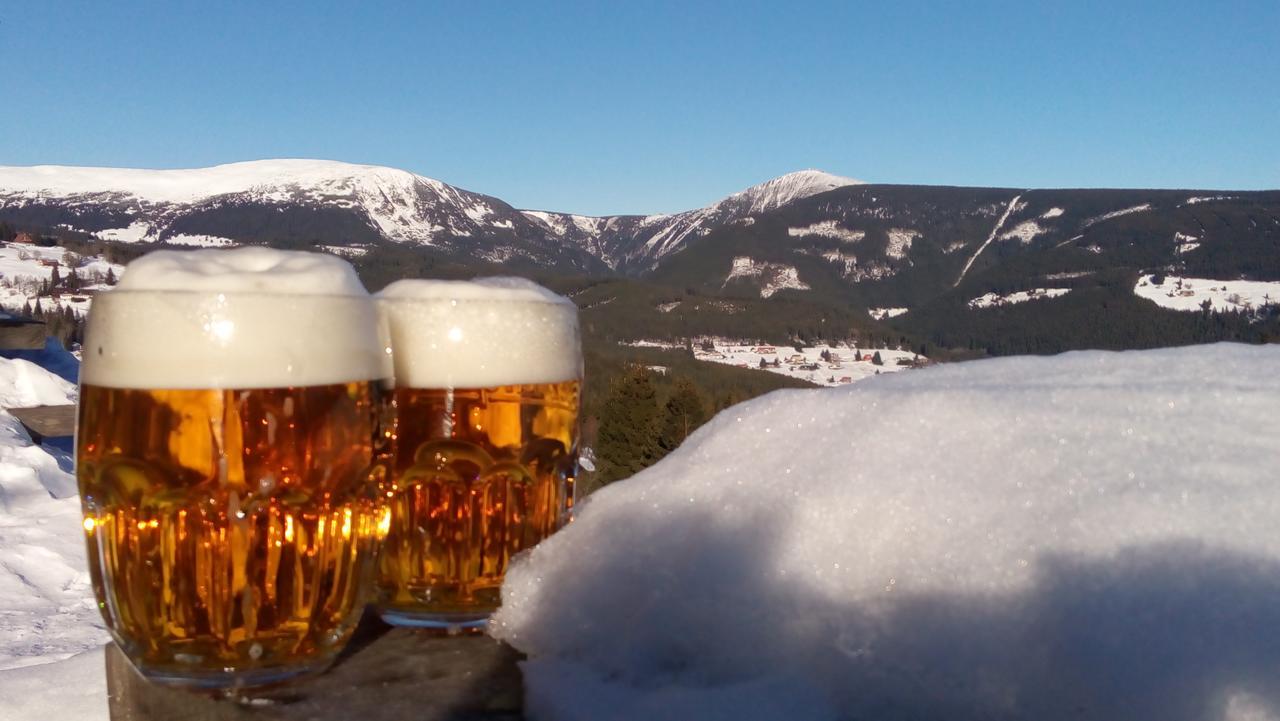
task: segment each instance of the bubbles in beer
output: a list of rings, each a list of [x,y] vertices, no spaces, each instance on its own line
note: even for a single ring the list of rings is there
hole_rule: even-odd
[[[392,513],[380,563],[380,601],[384,617],[395,622],[421,623],[481,620],[498,605],[500,585],[511,557],[541,541],[563,523],[571,504],[576,465],[581,367],[576,308],[570,301],[523,279],[497,278],[470,282],[400,281],[380,293],[394,348],[397,419],[393,443]]]
[[[96,349],[83,362],[77,462],[93,582],[108,625],[130,658],[151,676],[214,684],[248,677],[263,680],[326,663],[353,628],[364,601],[384,510],[369,472],[381,438],[383,358],[375,305],[344,260],[313,254],[250,248],[229,251],[159,252],[134,261],[120,286],[94,300],[85,344]]]

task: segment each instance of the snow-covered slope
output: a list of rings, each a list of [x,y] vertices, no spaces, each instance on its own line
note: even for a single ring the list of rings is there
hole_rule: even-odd
[[[216,244],[262,242],[263,238],[242,236],[250,227],[270,238],[294,233],[304,236],[333,231],[299,229],[297,218],[276,218],[272,214],[300,208],[340,213],[329,225],[348,228],[344,244],[375,239],[431,246],[501,262],[520,257],[545,265],[565,264],[590,268],[593,261],[610,267],[651,262],[680,248],[686,240],[752,214],[766,212],[811,195],[860,181],[811,170],[788,174],[744,190],[705,208],[671,215],[592,217],[541,211],[518,211],[500,200],[447,185],[441,181],[393,168],[320,160],[282,159],[243,162],[198,169],[151,170],[54,166],[0,167],[0,209],[11,213],[55,209],[62,225],[117,241]]]
[[[832,719],[1122,719],[1132,721],[1280,719],[1280,648],[1271,629],[1280,625],[1280,535],[1275,533],[1280,427],[1280,347],[1220,345],[1168,350],[1014,358],[954,364],[867,380],[845,389],[781,390],[722,412],[661,463],[588,497],[574,523],[536,548],[509,571],[494,633],[530,656],[524,668],[528,715],[548,719],[706,719],[824,721]]]
[[[681,249],[689,240],[706,234],[722,226],[782,207],[794,201],[844,186],[865,184],[859,180],[839,176],[816,170],[805,170],[787,174],[735,193],[709,206],[676,214],[595,218],[541,211],[524,211],[526,215],[537,220],[558,236],[573,239],[580,243],[599,245],[601,254],[613,268],[631,265],[650,266],[659,259]]]
[[[1215,312],[1248,312],[1280,304],[1280,281],[1221,280],[1172,276],[1163,276],[1160,283],[1154,283],[1155,275],[1143,274],[1133,287],[1136,296],[1150,300],[1162,307],[1182,311],[1201,311],[1207,301]]]
[[[85,560],[80,506],[70,456],[55,448],[34,445],[16,418],[0,409],[0,718],[22,721],[47,718],[106,719],[100,647],[108,638],[94,600]],[[0,408],[75,403],[76,386],[29,361],[0,359]],[[54,686],[73,682],[76,688],[55,692]]]
[[[67,206],[111,204],[135,211],[137,217],[125,228],[91,228],[103,236],[134,242],[162,240],[175,233],[174,222],[188,212],[231,204],[297,204],[355,210],[387,240],[431,244],[444,235],[463,236],[497,227],[511,229],[511,217],[519,215],[499,200],[450,186],[437,180],[393,168],[319,160],[283,159],[234,163],[206,168],[162,170],[70,167],[62,166],[0,167],[0,201],[10,206],[59,202]]]
[[[92,293],[106,288],[108,273],[119,279],[123,274],[125,266],[108,262],[102,256],[81,256],[59,246],[45,247],[12,243],[0,243],[0,308],[15,312],[23,310],[26,305],[34,308],[38,299],[43,309],[70,308],[78,313],[85,313],[90,305]],[[51,279],[56,268],[63,280],[74,272],[83,281],[77,292],[62,291],[57,298],[39,295],[40,286]]]

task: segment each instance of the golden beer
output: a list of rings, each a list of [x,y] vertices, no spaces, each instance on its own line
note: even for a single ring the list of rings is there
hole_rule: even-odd
[[[219,674],[230,665],[245,672],[309,667],[328,660],[347,639],[358,617],[383,511],[366,477],[372,461],[378,390],[368,381],[312,387],[232,390],[148,390],[82,386],[77,456],[92,579],[110,628],[128,654],[153,677]]]
[[[144,676],[166,684],[215,688],[266,684],[327,666],[349,638],[372,588],[376,552],[387,521],[378,471],[391,430],[384,417],[389,370],[375,303],[344,260],[316,254],[245,248],[151,253],[131,264],[116,289],[95,296],[83,344],[76,461],[90,571],[99,607],[115,642]]]
[[[392,444],[391,521],[380,559],[379,596],[384,617],[408,621],[425,616],[447,623],[451,619],[462,623],[486,616],[499,606],[499,588],[511,556],[533,546],[560,527],[572,505],[576,469],[580,382],[573,380],[562,382],[451,390],[400,388],[394,394],[397,419]]]
[[[391,471],[384,494],[391,506],[390,523],[379,560],[378,603],[382,618],[392,624],[452,628],[481,626],[500,604],[500,588],[511,560],[567,523],[572,506],[577,463],[582,361],[576,307],[567,299],[522,279],[500,278],[463,282],[410,280],[394,283],[379,294],[379,305],[389,333],[394,363],[394,429],[391,439]]]

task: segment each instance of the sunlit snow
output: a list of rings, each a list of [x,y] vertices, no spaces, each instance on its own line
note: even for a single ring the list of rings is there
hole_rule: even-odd
[[[894,307],[892,308],[869,308],[868,313],[873,319],[880,320],[884,320],[896,317],[904,314],[908,312],[910,308],[902,307]]]
[[[0,719],[107,718],[101,653],[95,651],[108,639],[94,600],[85,563],[80,507],[69,454],[54,448],[34,445],[17,419],[0,409]],[[76,386],[29,361],[0,359],[0,408],[70,404],[76,400]],[[95,652],[63,663],[55,663],[87,651]]]
[[[951,719],[1115,719],[1155,721],[1274,719],[1280,716],[1280,647],[1273,631],[1280,626],[1280,489],[1274,474],[1280,466],[1280,348],[1222,345],[1142,352],[1078,352],[1050,358],[1012,358],[946,365],[874,379],[845,389],[781,391],[723,411],[662,463],[588,497],[574,523],[520,560],[508,575],[493,632],[530,656],[524,664],[527,714],[535,719]]]
[[[1207,300],[1212,309],[1220,312],[1249,310],[1263,306],[1280,304],[1280,281],[1219,280],[1173,276],[1164,276],[1162,282],[1156,285],[1154,275],[1147,274],[1140,277],[1134,287],[1134,293],[1163,307],[1183,311],[1200,311]]]
[[[789,289],[806,290],[811,287],[799,278],[797,269],[790,265],[756,260],[746,256],[733,257],[730,270],[722,286],[738,279],[760,279],[760,297],[767,298],[782,290]]]
[[[818,385],[834,387],[850,384],[885,373],[897,372],[928,361],[911,351],[894,348],[863,348],[843,342],[802,347],[764,345],[732,342],[719,339],[709,339],[713,347],[703,348],[701,339],[693,342],[693,355],[698,360],[761,370],[783,375]],[[878,353],[882,363],[877,365],[873,359]]]
[[[1025,291],[1019,291],[1002,295],[990,292],[968,301],[967,306],[972,309],[981,309],[1021,303],[1033,300],[1039,300],[1060,297],[1069,293],[1070,288],[1038,288]]]
[[[829,238],[848,243],[855,243],[865,238],[865,232],[860,230],[851,230],[841,227],[833,220],[825,220],[801,227],[788,227],[788,235],[794,237],[816,236]]]

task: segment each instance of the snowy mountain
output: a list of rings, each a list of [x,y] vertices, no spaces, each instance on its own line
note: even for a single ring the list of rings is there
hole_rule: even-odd
[[[236,243],[307,243],[355,249],[385,241],[423,246],[496,263],[518,260],[538,265],[590,271],[648,265],[682,247],[686,241],[753,214],[773,210],[795,200],[859,181],[815,171],[792,173],[737,193],[706,208],[670,215],[591,217],[543,211],[518,211],[499,199],[453,187],[437,180],[392,168],[317,160],[263,160],[196,169],[152,170],[52,166],[0,167],[0,216],[15,223],[57,226],[123,242],[164,242],[180,245],[228,245]]]
[[[832,175],[818,170],[805,170],[787,174],[741,191],[703,208],[675,214],[636,216],[591,217],[542,211],[524,211],[525,215],[544,225],[553,235],[586,247],[594,247],[602,259],[613,269],[652,268],[658,260],[684,247],[687,242],[735,222],[749,222],[752,215],[771,211],[797,200],[845,186],[863,184],[863,181]]]

